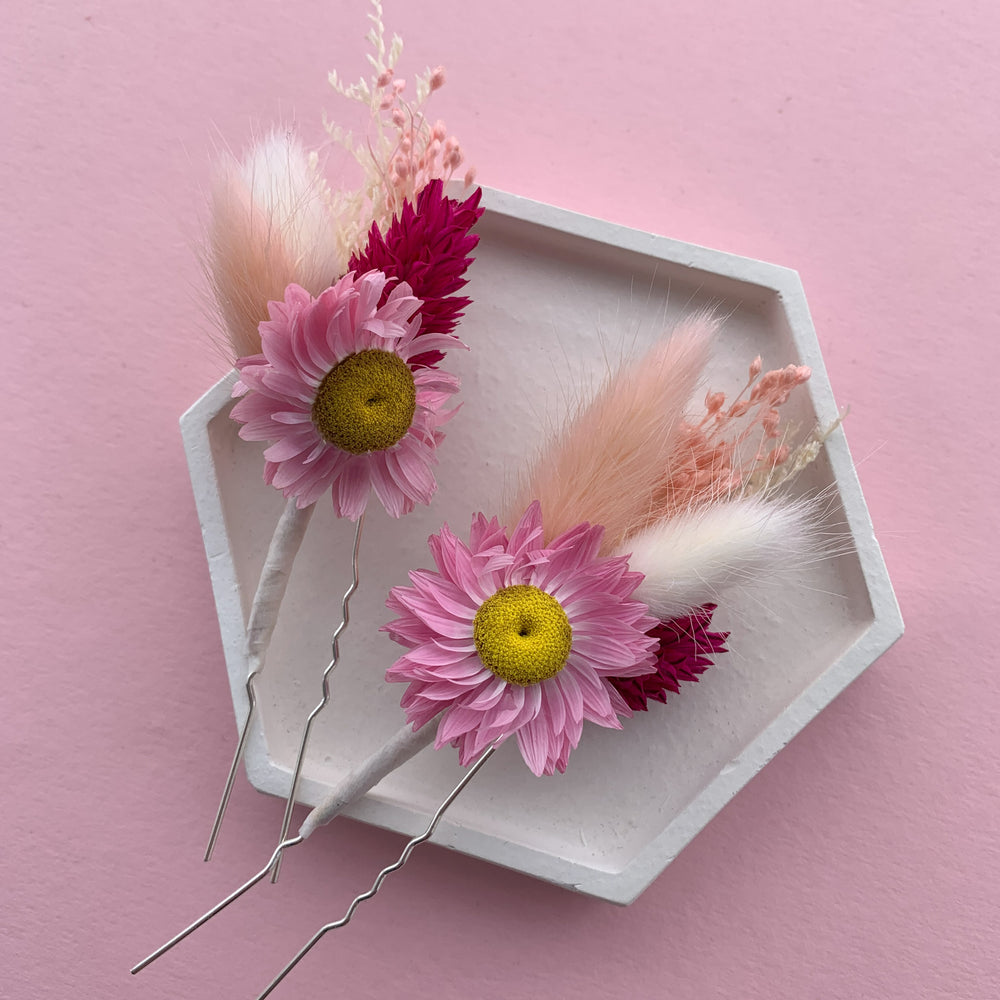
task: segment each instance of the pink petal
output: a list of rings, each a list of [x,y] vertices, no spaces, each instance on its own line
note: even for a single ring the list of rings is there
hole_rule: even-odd
[[[366,456],[353,456],[344,466],[333,490],[333,502],[338,516],[357,520],[366,507],[371,485],[371,481]]]
[[[541,508],[538,501],[534,501],[527,509],[511,534],[508,550],[519,554],[525,550],[527,546],[540,539],[542,535],[542,527]]]
[[[523,757],[530,770],[536,775],[552,774],[556,764],[562,752],[565,740],[561,733],[554,731],[543,718],[539,717],[521,727],[517,732],[518,743]]]
[[[554,734],[565,730],[567,716],[566,707],[560,686],[554,683],[555,678],[550,678],[540,684],[543,698],[541,713],[547,720],[547,724]]]
[[[559,689],[562,696],[563,705],[567,720],[572,725],[578,724],[578,733],[582,728],[584,709],[583,696],[581,688],[572,671],[564,669],[551,680]]]
[[[572,654],[563,671],[572,670],[575,678],[578,681],[583,699],[584,718],[602,725],[617,727],[617,720],[610,703],[610,699],[606,687],[596,675],[588,668],[579,666],[573,662]]]
[[[438,634],[446,638],[461,639],[470,637],[472,633],[471,621],[457,618],[441,608],[437,601],[421,594],[413,588],[394,588],[397,603],[416,616]]]
[[[396,519],[413,510],[413,500],[397,486],[387,467],[388,452],[372,453],[369,459],[369,466],[372,484],[379,500],[390,515]]]
[[[307,424],[312,422],[311,412],[304,410],[299,411],[291,410],[272,412],[271,417],[276,423],[292,425],[299,424]]]
[[[262,386],[271,393],[275,394],[276,398],[298,401],[311,407],[315,398],[315,388],[298,378],[273,369],[262,376]]]
[[[455,738],[468,732],[479,725],[482,720],[482,712],[456,705],[446,712],[439,727],[435,746],[441,746]]]
[[[469,350],[468,346],[456,337],[448,334],[430,333],[425,333],[413,339],[409,344],[402,344],[399,350],[405,361],[412,357],[431,351],[439,351],[443,353],[456,349]]]
[[[480,606],[472,597],[438,574],[427,571],[415,570],[410,573],[411,580],[420,591],[438,603],[441,608],[457,619],[472,623]]]
[[[265,450],[264,456],[268,461],[279,462],[295,457],[312,448],[316,445],[318,436],[312,426],[307,426],[280,439]]]
[[[438,487],[428,465],[430,460],[421,447],[411,436],[407,435],[395,448],[385,453],[387,466],[396,484],[412,499],[428,505]]]
[[[471,658],[468,651],[450,649],[437,642],[431,642],[422,645],[410,651],[408,657],[411,661],[427,666],[438,667],[453,664],[471,662],[473,672],[483,669],[476,659]],[[442,674],[451,678],[452,674]]]
[[[467,707],[476,709],[483,712],[496,706],[502,697],[507,683],[500,678],[493,676],[489,682],[472,698],[465,703]]]

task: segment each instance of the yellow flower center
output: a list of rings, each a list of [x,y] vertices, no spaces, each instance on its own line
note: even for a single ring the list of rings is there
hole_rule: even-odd
[[[568,617],[559,602],[546,592],[529,585],[514,585],[498,591],[481,605],[474,620],[474,640],[480,659],[495,675],[512,684],[526,686],[540,682],[557,674],[565,664],[571,650],[572,630]]]
[[[345,451],[356,455],[388,449],[404,437],[411,425],[416,407],[416,391],[412,374],[406,363],[396,354],[376,349],[367,349],[346,357],[325,376],[317,391],[311,412],[311,419],[324,440]]]

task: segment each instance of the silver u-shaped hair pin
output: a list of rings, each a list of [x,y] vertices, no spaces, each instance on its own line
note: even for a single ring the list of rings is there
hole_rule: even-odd
[[[238,766],[243,757],[257,702],[254,683],[264,668],[264,658],[290,572],[290,563],[301,542],[314,505],[298,511],[294,499],[288,502],[273,538],[257,590],[247,629],[247,657],[250,668],[246,683],[248,711],[242,727],[204,857],[205,862],[211,858],[230,799]],[[284,842],[287,837],[313,722],[330,700],[329,678],[340,661],[339,639],[349,622],[349,603],[359,584],[359,547],[365,516],[363,512],[356,523],[352,557],[352,582],[342,598],[342,618],[332,637],[332,657],[322,675],[322,698],[306,719],[286,799],[279,841]],[[272,873],[272,882],[277,881],[280,864],[280,854]]]
[[[408,842],[395,862],[380,871],[370,888],[353,899],[342,918],[321,927],[259,996],[256,1000],[263,1000],[269,995],[326,933],[347,926],[361,903],[374,897],[387,877],[404,866],[416,847],[430,840],[445,812],[491,757],[503,740],[502,735],[480,755],[441,803],[423,831]],[[276,848],[265,866],[236,890],[132,968],[129,972],[134,975],[141,971],[187,937],[265,878],[280,859],[284,851],[303,842],[305,838],[301,833],[281,842]]]
[[[440,805],[423,832],[409,841],[405,846],[397,861],[381,870],[372,885],[367,891],[355,897],[342,918],[321,927],[256,999],[261,1000],[269,996],[281,982],[326,933],[346,926],[361,903],[374,897],[387,877],[404,866],[415,848],[430,839],[445,812],[461,792],[495,752],[503,736],[484,751],[468,770]]]
[[[342,618],[333,635],[331,659],[321,675],[322,695],[320,700],[309,714],[304,725],[287,797],[278,842],[283,843],[287,836],[295,804],[298,787],[313,723],[330,699],[329,679],[340,661],[339,638],[349,623],[349,603],[359,584],[359,548],[365,515],[363,511],[356,524],[352,556],[352,581],[342,598]],[[281,858],[280,852],[274,863],[271,875],[272,884],[277,882],[280,870]]]

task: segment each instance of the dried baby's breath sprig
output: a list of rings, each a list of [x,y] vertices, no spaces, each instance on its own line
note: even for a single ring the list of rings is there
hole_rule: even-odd
[[[806,438],[793,447],[783,445],[782,461],[773,464],[765,463],[760,465],[749,474],[744,485],[744,492],[748,494],[770,494],[789,482],[817,458],[826,440],[842,423],[847,414],[846,410],[827,426],[816,425]],[[796,430],[790,426],[785,438],[793,438]]]
[[[450,181],[465,159],[459,142],[442,120],[432,121],[425,112],[431,95],[445,84],[444,67],[428,68],[415,79],[415,99],[411,102],[403,97],[408,80],[395,74],[403,49],[402,39],[394,33],[387,47],[380,1],[372,0],[372,10],[368,16],[372,26],[366,37],[372,49],[366,56],[373,75],[345,85],[335,70],[329,73],[330,86],[342,97],[365,105],[370,115],[367,134],[360,138],[324,117],[324,125],[332,140],[352,155],[362,168],[363,180],[359,190],[334,192],[332,207],[337,214],[353,219],[358,227],[351,241],[354,246],[360,245],[373,222],[384,231],[407,201],[415,203],[417,195],[433,180]],[[474,184],[475,171],[468,169],[463,180],[467,188]]]

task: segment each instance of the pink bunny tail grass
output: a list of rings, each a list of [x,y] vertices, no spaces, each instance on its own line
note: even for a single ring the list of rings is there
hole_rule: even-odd
[[[644,357],[611,375],[591,402],[581,405],[560,431],[543,449],[506,510],[506,523],[514,523],[533,500],[541,501],[546,543],[582,523],[601,524],[605,530],[601,554],[616,550],[629,533],[648,523],[680,433],[686,408],[707,362],[710,341],[719,324],[706,313],[692,315],[677,326],[668,340],[657,345]]]
[[[326,186],[296,138],[277,132],[256,143],[241,162],[228,153],[217,169],[211,197],[211,218],[204,254],[204,264],[233,357],[238,358],[259,354],[262,346],[257,325],[268,319],[268,301],[282,301],[286,288],[294,282],[316,296],[343,273],[347,258],[338,242],[339,234],[325,204]]]
[[[260,353],[259,323],[268,318],[267,301],[281,301],[293,273],[292,263],[280,239],[268,240],[257,236],[266,229],[266,221],[256,209],[234,170],[221,171],[214,185],[212,201],[212,219],[206,251],[206,267],[224,329],[228,337],[233,360]]]

